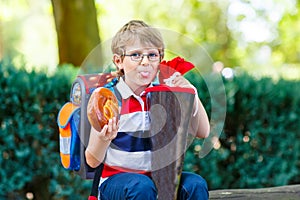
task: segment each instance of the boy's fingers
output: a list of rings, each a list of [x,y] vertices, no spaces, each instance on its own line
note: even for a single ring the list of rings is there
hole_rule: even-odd
[[[108,130],[107,130],[109,133],[112,132],[112,119],[109,119],[108,126]]]
[[[112,125],[113,131],[117,131],[118,127],[118,122],[117,124],[116,119],[114,116],[112,123]]]
[[[108,126],[106,124],[99,133],[98,131],[97,133],[98,137],[102,137],[106,135],[107,130]]]
[[[108,125],[104,125],[104,126],[101,131],[100,133],[101,135],[105,135],[106,132],[108,128]]]

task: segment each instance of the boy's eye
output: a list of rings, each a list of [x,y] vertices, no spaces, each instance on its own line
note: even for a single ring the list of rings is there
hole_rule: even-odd
[[[159,55],[155,53],[149,53],[148,55],[150,59],[153,58],[157,58]]]
[[[132,52],[131,57],[136,58],[140,58],[141,56],[141,54],[139,53],[133,53]]]

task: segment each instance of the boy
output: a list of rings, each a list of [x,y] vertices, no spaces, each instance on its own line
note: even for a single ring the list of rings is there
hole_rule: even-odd
[[[115,93],[121,102],[119,123],[115,118],[109,120],[108,124],[99,132],[92,127],[88,146],[86,150],[86,160],[89,165],[94,168],[103,162],[104,166],[100,182],[99,191],[99,198],[103,200],[133,199],[154,200],[157,198],[157,192],[154,183],[151,179],[151,150],[150,139],[143,134],[149,133],[149,117],[145,106],[146,104],[145,89],[152,86],[152,81],[156,78],[159,66],[164,54],[164,45],[163,40],[159,32],[142,21],[132,20],[123,26],[114,37],[112,41],[113,62],[117,66],[120,76],[114,88]],[[181,180],[178,193],[178,199],[208,199],[208,193],[206,181],[200,176],[192,173],[182,172]],[[189,131],[197,137],[204,138],[208,136],[209,132],[209,124],[207,115],[199,99],[197,97],[194,106],[195,110],[197,106],[197,113],[191,119]],[[190,88],[194,87],[183,76],[179,75],[172,82],[173,86]]]

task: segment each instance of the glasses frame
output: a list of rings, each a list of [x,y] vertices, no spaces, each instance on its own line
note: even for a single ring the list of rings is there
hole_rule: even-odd
[[[140,62],[144,59],[145,55],[150,62],[155,62],[159,61],[160,63],[162,56],[159,52],[158,54],[154,53],[144,54],[140,54],[140,56],[142,56],[138,59],[135,59],[134,56],[134,54],[138,54],[140,53],[134,53],[130,54],[123,54],[124,58],[126,56],[130,57],[132,61],[136,62]],[[158,55],[157,57],[157,61],[156,59],[154,60],[150,59],[150,55],[153,54]]]

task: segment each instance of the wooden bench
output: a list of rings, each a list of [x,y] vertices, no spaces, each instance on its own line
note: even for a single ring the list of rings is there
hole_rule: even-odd
[[[272,187],[268,188],[252,189],[229,189],[215,190],[209,191],[210,198],[211,200],[218,199],[226,200],[227,199],[248,200],[300,200],[300,185],[290,185],[288,186]]]

